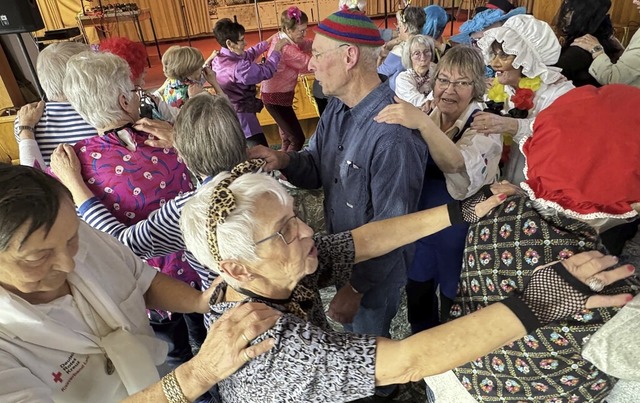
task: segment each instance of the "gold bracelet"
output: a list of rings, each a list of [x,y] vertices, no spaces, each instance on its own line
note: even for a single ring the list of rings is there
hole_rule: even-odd
[[[175,371],[171,371],[171,372],[164,376],[161,381],[162,389],[164,394],[166,398],[169,403],[190,403],[184,394],[176,378]]]

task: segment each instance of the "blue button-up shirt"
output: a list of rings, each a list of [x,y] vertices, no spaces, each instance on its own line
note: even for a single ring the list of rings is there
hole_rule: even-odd
[[[351,109],[335,97],[330,101],[307,148],[297,153],[290,153],[291,161],[284,173],[290,182],[302,188],[318,188],[322,186],[325,194],[324,210],[327,229],[331,234],[353,229],[369,222],[406,214],[416,211],[428,155],[427,148],[418,131],[411,130],[399,125],[377,123],[372,119],[386,106],[393,103],[394,93],[384,81]],[[377,284],[390,280],[405,281],[407,268],[411,258],[405,249],[399,249],[384,256],[354,266],[351,283],[360,292],[365,292]]]

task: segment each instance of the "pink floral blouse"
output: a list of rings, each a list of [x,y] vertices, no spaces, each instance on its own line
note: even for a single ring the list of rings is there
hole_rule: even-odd
[[[107,133],[77,142],[74,147],[81,164],[81,172],[86,184],[94,194],[120,222],[128,226],[147,218],[151,212],[155,211],[168,201],[185,192],[193,190],[193,185],[186,167],[175,151],[148,146],[144,142],[149,135],[127,126]],[[200,285],[199,277],[186,260],[182,251],[160,258],[149,259],[147,262],[164,273],[193,286]]]

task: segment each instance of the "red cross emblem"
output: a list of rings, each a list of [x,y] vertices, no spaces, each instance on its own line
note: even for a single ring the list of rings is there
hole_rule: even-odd
[[[56,372],[58,373],[52,373],[53,379],[54,382],[58,383],[62,383],[62,376],[61,372]]]

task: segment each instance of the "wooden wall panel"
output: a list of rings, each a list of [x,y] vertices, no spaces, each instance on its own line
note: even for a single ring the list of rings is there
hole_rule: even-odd
[[[2,46],[0,46],[0,110],[8,108],[19,107],[25,104],[25,101],[16,80],[8,61]]]
[[[182,38],[187,37],[182,18],[183,13],[180,4],[180,0],[127,0],[137,4],[141,8],[150,8],[158,39],[162,40]],[[41,13],[47,29],[52,30],[77,26],[76,16],[81,10],[79,0],[38,0]],[[184,0],[189,30],[189,34],[193,36],[211,33],[213,24],[209,16],[208,0]],[[117,24],[108,24],[104,26],[110,35],[123,36],[128,37],[133,40],[139,40],[132,22],[122,22]],[[152,37],[152,33],[149,21],[141,21],[142,28],[145,38],[149,42]],[[119,3],[123,0],[102,0],[103,5]],[[84,2],[87,7],[94,7],[98,2]],[[97,36],[91,35],[92,42],[97,42]]]
[[[612,0],[612,4],[610,12],[611,19],[615,26],[626,26],[633,22],[640,22],[640,16],[636,7],[631,0]],[[537,18],[545,21],[551,23],[559,8],[563,0],[536,0],[533,5],[533,15]]]

